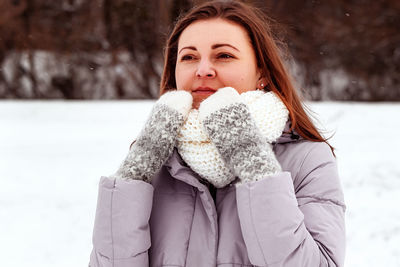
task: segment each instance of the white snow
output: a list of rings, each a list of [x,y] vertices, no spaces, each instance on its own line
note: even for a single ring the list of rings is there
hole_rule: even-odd
[[[87,266],[91,249],[91,240],[97,197],[97,185],[101,175],[108,175],[114,172],[127,153],[130,143],[139,132],[152,106],[153,101],[92,101],[88,102],[40,101],[0,101],[0,249],[3,261],[2,266],[64,267],[77,266]],[[324,103],[309,103],[327,129],[337,131],[330,143],[336,148],[339,169],[347,206],[346,219],[347,239],[346,266],[400,266],[400,162],[396,156],[400,148],[399,129],[400,103],[371,104],[326,102]]]

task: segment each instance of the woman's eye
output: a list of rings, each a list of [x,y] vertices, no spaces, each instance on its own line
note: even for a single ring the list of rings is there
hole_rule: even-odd
[[[185,55],[181,57],[181,61],[190,60],[192,60],[194,57],[191,55]]]
[[[227,59],[234,58],[232,55],[224,53],[220,54],[216,57],[223,59]]]

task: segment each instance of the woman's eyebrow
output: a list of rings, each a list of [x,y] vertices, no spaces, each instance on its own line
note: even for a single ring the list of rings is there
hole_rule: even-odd
[[[220,43],[222,44],[215,44],[211,46],[212,49],[216,49],[221,47],[226,46],[233,48],[233,49],[238,51],[239,52],[241,51],[232,45],[224,43]],[[184,47],[179,50],[178,54],[184,49],[188,49],[192,50],[197,51],[196,47],[192,46],[186,46],[188,47]]]
[[[239,52],[241,51],[232,45],[224,43],[220,43],[222,44],[216,44],[212,45],[211,49],[212,47],[212,49],[216,49],[220,47],[227,46],[232,48],[238,51]]]
[[[178,55],[183,49],[190,49],[196,51],[198,50],[193,46],[187,46],[189,47],[185,47],[181,48],[179,52],[178,51]]]

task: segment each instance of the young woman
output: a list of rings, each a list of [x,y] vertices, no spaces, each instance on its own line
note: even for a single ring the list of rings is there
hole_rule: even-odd
[[[344,202],[333,149],[319,133],[305,112],[280,58],[278,49],[266,19],[259,10],[237,1],[213,1],[194,8],[178,21],[167,42],[164,69],[161,84],[161,96],[155,104],[143,129],[132,145],[127,156],[116,173],[100,180],[98,203],[93,234],[93,249],[90,261],[91,267],[108,266],[179,266],[183,267],[240,266],[344,266],[345,245]]]

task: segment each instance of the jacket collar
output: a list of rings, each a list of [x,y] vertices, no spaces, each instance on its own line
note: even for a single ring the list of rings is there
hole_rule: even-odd
[[[167,168],[169,172],[175,179],[180,180],[190,185],[199,189],[199,191],[205,191],[206,189],[205,185],[200,182],[202,179],[199,175],[192,170],[183,160],[179,154],[176,147],[173,151],[169,159],[163,164]]]
[[[273,145],[278,144],[288,143],[292,142],[296,142],[300,140],[305,139],[297,133],[294,129],[290,131],[292,124],[290,119],[288,119],[288,120],[283,131],[281,136],[276,141],[272,143]]]

